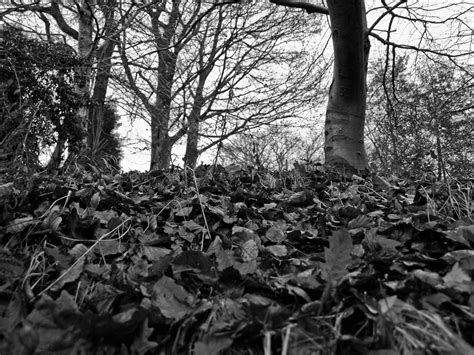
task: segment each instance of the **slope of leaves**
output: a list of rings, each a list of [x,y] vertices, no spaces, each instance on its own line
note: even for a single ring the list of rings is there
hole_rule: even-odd
[[[418,182],[388,181],[376,176],[346,180],[320,166],[300,167],[285,176],[274,176],[234,165],[214,169],[202,167],[195,170],[128,174],[112,176],[80,169],[65,176],[38,175],[28,179],[3,177],[0,183],[0,267],[1,289],[0,353],[8,354],[320,354],[473,354],[474,322],[474,227],[471,217],[472,207],[470,185]]]

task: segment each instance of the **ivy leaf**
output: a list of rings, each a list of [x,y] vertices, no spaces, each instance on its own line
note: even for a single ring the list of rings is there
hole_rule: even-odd
[[[352,241],[350,234],[346,229],[339,229],[341,230],[335,231],[333,235],[329,236],[329,248],[325,248],[325,263],[322,269],[322,277],[327,281],[335,285],[347,274],[347,267],[351,261]]]
[[[446,287],[451,287],[461,292],[470,292],[472,285],[471,287],[472,280],[470,276],[460,267],[459,263],[456,263],[453,267],[443,278]]]
[[[83,257],[74,262],[68,269],[64,270],[58,278],[55,284],[51,288],[52,291],[56,291],[61,289],[65,284],[75,281],[79,278],[81,274],[84,269],[84,262],[85,258]]]
[[[193,209],[192,205],[187,207],[183,207],[177,210],[176,214],[174,215],[181,217],[189,217]]]
[[[279,243],[283,242],[286,238],[286,236],[284,232],[279,228],[275,226],[272,226],[266,231],[265,236],[266,238],[271,241],[275,243]]]
[[[156,342],[147,339],[153,334],[153,328],[148,327],[148,318],[144,318],[142,326],[141,324],[139,334],[135,339],[133,343],[130,348],[134,354],[145,354],[160,345]]]
[[[228,349],[232,345],[233,341],[232,338],[225,336],[215,337],[217,336],[206,336],[203,340],[196,342],[194,348],[194,355],[217,355],[221,354],[221,351]]]
[[[273,255],[277,257],[284,257],[288,255],[288,250],[286,246],[282,245],[272,245],[267,247],[266,246],[267,251],[268,251]]]
[[[154,284],[152,292],[152,303],[160,310],[164,317],[175,320],[179,320],[185,317],[190,312],[194,309],[189,306],[188,300],[194,298],[182,286],[177,284],[171,277],[163,276],[159,281]]]
[[[257,243],[253,240],[247,240],[242,246],[242,258],[244,262],[248,262],[254,260],[258,257],[258,248]]]

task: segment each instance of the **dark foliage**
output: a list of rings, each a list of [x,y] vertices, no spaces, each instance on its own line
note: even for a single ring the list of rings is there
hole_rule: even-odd
[[[83,136],[76,113],[82,102],[82,98],[75,93],[74,86],[74,68],[82,64],[69,47],[62,43],[52,43],[25,36],[20,30],[10,27],[5,32],[5,38],[4,45],[6,56],[1,62],[0,75],[6,86],[5,93],[5,99],[1,108],[0,129],[0,140],[3,149],[8,151],[32,164],[37,164],[39,155],[44,147],[54,145],[60,138],[68,141],[70,151],[76,151]]]
[[[100,136],[100,142],[97,150],[93,152],[92,157],[96,164],[103,167],[106,165],[116,170],[120,170],[120,162],[123,156],[122,150],[121,146],[122,142],[120,137],[116,131],[119,126],[120,128],[120,118],[114,106],[110,103],[104,105],[104,114],[102,128]]]

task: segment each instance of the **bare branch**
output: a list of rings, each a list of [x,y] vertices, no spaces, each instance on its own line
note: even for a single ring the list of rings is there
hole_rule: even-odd
[[[441,51],[429,49],[430,48],[421,48],[416,46],[404,44],[401,44],[390,41],[388,41],[382,37],[372,32],[372,33],[368,34],[378,40],[385,45],[393,46],[394,47],[404,49],[412,50],[420,52],[429,53],[437,55],[451,58],[468,56],[473,53],[469,52],[461,53],[457,54],[449,53],[445,53]]]
[[[312,13],[316,13],[328,15],[329,13],[328,9],[326,7],[316,4],[314,0],[270,0],[270,2],[279,5],[290,7],[303,9],[304,10],[311,14]]]
[[[387,11],[382,14],[378,19],[376,19],[372,25],[368,30],[368,34],[370,34],[378,23],[388,14],[390,14],[394,12],[392,11],[401,5],[407,2],[407,0],[400,0],[398,3],[391,7],[387,9]]]

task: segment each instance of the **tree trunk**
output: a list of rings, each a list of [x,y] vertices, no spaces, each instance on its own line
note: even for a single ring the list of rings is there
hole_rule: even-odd
[[[189,123],[187,133],[186,149],[185,153],[184,162],[185,166],[192,168],[196,168],[197,161],[199,154],[198,148],[199,132],[199,117],[189,117]]]
[[[167,169],[171,162],[171,150],[175,140],[169,136],[169,124],[171,109],[172,86],[176,69],[177,59],[177,54],[172,50],[179,51],[178,46],[171,47],[172,37],[176,31],[178,16],[179,18],[179,2],[173,2],[173,6],[169,16],[169,21],[161,33],[159,17],[160,12],[150,12],[156,47],[158,51],[158,68],[157,72],[158,80],[156,90],[156,95],[155,112],[151,118],[151,157],[150,170],[163,169]]]
[[[202,71],[201,71],[192,109],[188,118],[187,135],[186,150],[184,160],[184,165],[195,169],[197,162],[197,160],[201,152],[198,150],[199,134],[199,130],[201,114],[204,104],[204,86],[207,78],[210,72],[210,67],[209,67]],[[202,54],[200,60],[202,61]],[[202,68],[202,62],[201,63]]]
[[[367,35],[367,27],[364,0],[328,0],[327,3],[330,16],[334,57],[333,77],[328,99],[325,127],[325,162],[330,165],[334,165],[343,170],[350,172],[367,171],[368,165],[364,142],[364,131],[367,89],[366,83],[368,56],[370,47]]]
[[[150,170],[165,169],[169,167],[171,160],[171,140],[169,134],[169,122],[171,106],[171,102],[172,86],[176,64],[176,56],[169,50],[162,50],[159,54],[157,97],[155,106],[156,110],[156,114],[152,115],[151,120],[151,159]]]
[[[88,145],[93,155],[98,151],[102,134],[105,101],[112,65],[112,55],[118,38],[112,34],[116,30],[114,18],[115,6],[115,1],[109,1],[107,6],[102,9],[106,19],[104,29],[104,42],[97,54],[97,73],[95,79],[91,103],[89,109],[88,118],[89,122],[88,133]]]
[[[152,122],[151,151],[151,159],[150,170],[161,170],[169,168],[171,161],[171,155],[172,143],[169,137],[167,129],[161,129],[153,125],[154,118],[152,118]]]
[[[99,149],[99,145],[102,134],[105,101],[110,75],[112,65],[111,58],[115,45],[114,40],[107,40],[108,43],[105,44],[102,54],[98,59],[97,68],[97,73],[95,81],[91,103],[89,110],[88,146],[94,154]]]
[[[78,35],[78,54],[84,61],[82,67],[77,70],[78,78],[76,86],[76,90],[83,98],[84,102],[83,106],[78,109],[78,114],[84,134],[85,134],[81,150],[87,150],[88,115],[88,107],[87,102],[89,95],[91,70],[90,57],[93,50],[92,31],[93,33],[92,14],[88,4],[82,2],[78,9],[79,28]]]

